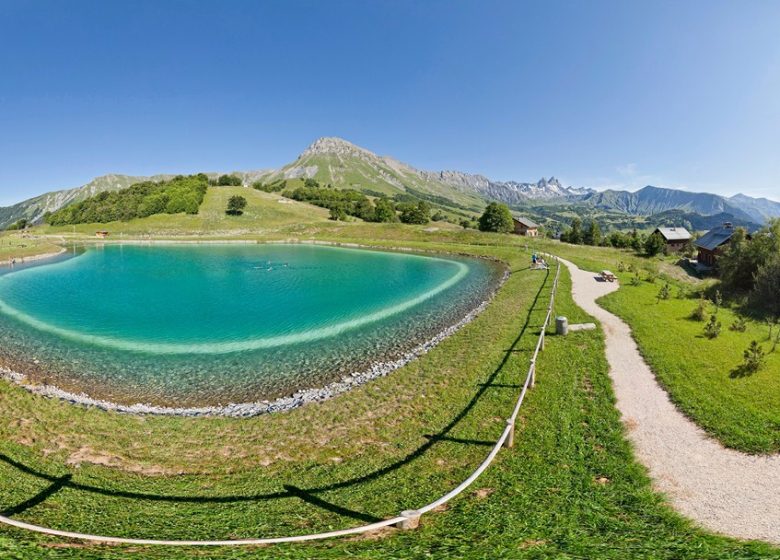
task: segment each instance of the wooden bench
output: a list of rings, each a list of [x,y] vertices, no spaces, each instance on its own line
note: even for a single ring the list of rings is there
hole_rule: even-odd
[[[606,281],[613,282],[616,280],[616,276],[610,271],[604,269],[601,273],[601,277]]]

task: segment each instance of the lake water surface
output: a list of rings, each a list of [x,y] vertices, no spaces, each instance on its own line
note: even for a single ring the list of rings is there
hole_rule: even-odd
[[[0,359],[8,367],[42,383],[118,403],[150,403],[161,406],[205,406],[276,398],[304,388],[320,387],[379,362],[395,359],[459,320],[488,296],[500,278],[500,267],[480,259],[422,255],[306,245],[111,245],[90,248],[48,263],[0,272]]]

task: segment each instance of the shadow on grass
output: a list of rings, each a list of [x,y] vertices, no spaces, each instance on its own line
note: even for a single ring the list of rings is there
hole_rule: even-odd
[[[368,514],[348,509],[319,498],[315,494],[349,487],[369,482],[391,473],[420,458],[436,444],[443,441],[471,445],[488,446],[496,442],[455,438],[447,435],[470,413],[489,388],[513,386],[492,383],[507,364],[530,325],[532,316],[549,279],[549,269],[527,312],[523,326],[511,345],[504,353],[502,360],[484,383],[479,384],[476,392],[469,402],[436,434],[424,435],[429,440],[404,457],[375,471],[343,481],[308,489],[302,489],[294,485],[284,484],[281,491],[248,495],[216,496],[198,496],[164,495],[103,488],[73,481],[70,474],[63,476],[56,476],[38,471],[0,452],[0,461],[26,474],[52,482],[49,487],[37,495],[17,505],[4,510],[1,515],[8,516],[18,514],[42,503],[49,497],[64,488],[112,497],[163,502],[209,504],[222,504],[265,501],[294,498],[331,512],[363,521],[374,522],[380,519]]]
[[[753,375],[757,371],[743,363],[736,367],[730,372],[729,377],[733,379],[745,378]]]

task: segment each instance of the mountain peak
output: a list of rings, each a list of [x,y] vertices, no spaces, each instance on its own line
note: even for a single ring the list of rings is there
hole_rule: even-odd
[[[324,154],[335,155],[359,155],[357,156],[375,155],[365,149],[355,145],[348,141],[337,137],[320,137],[309,146],[304,151],[299,157],[300,158],[311,155],[320,155]]]

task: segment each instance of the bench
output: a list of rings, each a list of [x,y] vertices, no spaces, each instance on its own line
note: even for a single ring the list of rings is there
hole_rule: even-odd
[[[601,277],[606,281],[613,282],[616,280],[616,276],[610,271],[604,269],[601,273]]]

